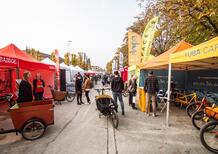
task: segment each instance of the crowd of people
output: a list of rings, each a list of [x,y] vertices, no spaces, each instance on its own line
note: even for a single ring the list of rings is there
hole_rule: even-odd
[[[83,76],[78,72],[75,77],[75,87],[77,99],[77,104],[79,105],[84,104],[83,99],[83,91],[85,94],[85,96],[88,104],[92,104],[89,96],[90,90],[95,86],[93,85],[97,85],[99,80],[103,80],[102,81],[103,86],[108,85],[112,86],[111,87],[114,103],[115,106],[119,106],[117,105],[118,99],[121,107],[122,115],[125,115],[123,97],[122,93],[124,92],[124,82],[121,77],[118,71],[115,71],[113,75],[108,75],[106,74],[102,76],[99,75],[95,75],[91,77],[88,73]],[[42,76],[38,73],[37,72],[36,77],[33,81],[32,85],[29,80],[31,76],[30,72],[26,71],[23,75],[23,78],[19,85],[19,91],[18,98],[17,102],[31,102],[33,99],[33,95],[35,100],[42,100],[44,91],[45,84],[41,77]],[[152,73],[154,72],[150,71],[144,83],[144,90],[146,94],[146,112],[147,116],[150,116],[149,110],[150,108],[150,100],[152,100],[151,107],[152,105],[153,116],[155,117],[157,116],[156,111],[156,106],[157,92],[159,91],[159,87],[157,77]],[[127,86],[127,90],[129,94],[129,104],[133,109],[137,109],[136,105],[137,85],[137,77],[136,75],[132,75],[128,82]],[[33,89],[32,87],[33,84]]]
[[[146,94],[146,115],[149,116],[150,116],[149,110],[150,108],[150,98],[152,101],[152,111],[153,111],[152,115],[155,117],[157,116],[156,111],[156,106],[157,94],[159,90],[159,87],[157,77],[153,74],[153,70],[148,73],[148,77],[145,79],[144,86],[144,91]],[[111,87],[114,103],[116,107],[117,105],[117,100],[119,100],[121,108],[122,114],[123,115],[125,115],[124,106],[123,97],[122,93],[124,92],[124,82],[120,76],[118,71],[115,71],[113,77],[111,77]],[[132,75],[127,85],[127,90],[129,93],[129,104],[133,109],[137,109],[136,104],[137,86],[137,77],[136,75]]]

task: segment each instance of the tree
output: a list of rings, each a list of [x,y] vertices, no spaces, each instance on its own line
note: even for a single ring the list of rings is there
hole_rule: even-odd
[[[70,54],[67,52],[64,56],[64,63],[69,66],[70,64]]]
[[[112,73],[112,60],[111,60],[107,63],[106,68],[107,73]]]
[[[41,61],[43,58],[41,53],[37,50],[33,48],[26,48],[26,53],[28,54],[35,59]]]
[[[81,52],[78,53],[78,59],[77,57],[78,62],[77,60],[77,65],[82,68],[84,63],[83,60],[83,53]]]
[[[74,66],[78,65],[77,64],[77,55],[76,54],[72,54],[71,57],[72,57],[71,60],[71,64]]]
[[[56,63],[55,53],[53,52],[52,51],[50,58],[50,59]]]
[[[186,40],[195,45],[203,42],[212,38],[216,36],[218,36],[218,1],[216,0],[162,0],[161,5],[162,5],[161,10],[162,13],[170,19],[172,20],[172,24],[177,26],[179,30],[177,35],[181,38]]]

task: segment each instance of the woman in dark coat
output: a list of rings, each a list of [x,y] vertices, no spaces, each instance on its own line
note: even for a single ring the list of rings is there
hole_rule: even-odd
[[[30,72],[26,71],[26,73],[25,71],[23,75],[23,79],[20,83],[19,88],[18,100],[17,101],[18,103],[25,102],[32,102],[33,98],[32,93],[32,87],[29,81],[30,76],[31,76]]]
[[[75,83],[75,88],[77,96],[77,104],[79,105],[84,104],[82,101],[82,87],[83,83],[82,78],[78,75],[77,75]]]

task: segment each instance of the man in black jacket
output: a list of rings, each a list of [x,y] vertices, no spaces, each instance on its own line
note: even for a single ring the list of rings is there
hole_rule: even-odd
[[[150,96],[152,100],[152,102],[153,116],[156,117],[156,100],[157,92],[159,91],[159,87],[157,78],[153,73],[153,71],[150,71],[147,78],[146,77],[144,88],[146,95],[146,112],[147,116],[149,116],[148,107],[149,109],[150,101]]]
[[[114,73],[114,78],[112,79],[111,86],[112,91],[113,95],[113,99],[114,99],[115,106],[117,106],[117,99],[118,97],[121,107],[122,111],[122,115],[126,114],[124,112],[124,105],[122,96],[122,92],[124,89],[124,84],[122,79],[119,75],[119,73],[120,72],[116,71]]]

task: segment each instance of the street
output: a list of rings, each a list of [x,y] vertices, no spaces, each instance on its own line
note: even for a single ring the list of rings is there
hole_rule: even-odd
[[[11,153],[16,154],[74,154],[139,154],[161,153],[174,154],[182,153],[189,154],[203,154],[209,152],[201,145],[199,137],[199,131],[192,127],[190,118],[186,115],[185,110],[172,107],[171,109],[170,116],[171,126],[168,128],[165,127],[165,113],[158,113],[158,117],[148,117],[143,113],[137,110],[132,110],[128,105],[127,97],[125,100],[125,107],[126,113],[123,117],[119,111],[119,122],[118,130],[113,129],[110,120],[104,117],[99,118],[98,112],[94,100],[94,96],[98,94],[92,89],[91,96],[92,104],[77,105],[75,99],[73,103],[64,102],[60,105],[55,105],[55,125],[48,127],[43,137],[35,141],[27,141],[23,139],[20,134],[17,137],[15,133],[11,133],[6,135],[0,135],[0,153],[3,154]],[[83,100],[86,102],[84,97]]]

